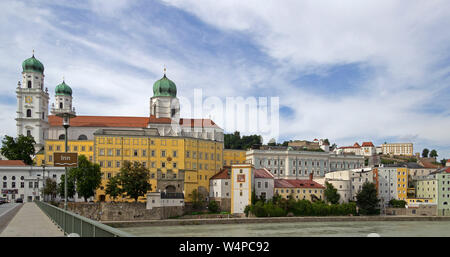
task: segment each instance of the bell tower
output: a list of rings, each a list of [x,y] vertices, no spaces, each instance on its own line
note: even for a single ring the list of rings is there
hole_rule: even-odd
[[[26,59],[22,64],[22,83],[19,81],[16,89],[17,103],[16,119],[17,135],[32,136],[36,142],[35,148],[36,152],[42,149],[45,143],[47,136],[49,126],[48,121],[48,116],[49,96],[47,87],[44,91],[44,67],[42,63],[34,57],[34,50],[31,58]]]

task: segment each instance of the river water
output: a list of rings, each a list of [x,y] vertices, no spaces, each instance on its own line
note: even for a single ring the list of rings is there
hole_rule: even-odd
[[[189,225],[169,226],[155,226],[139,227],[119,228],[136,236],[155,237],[163,236],[166,237],[205,237],[209,236],[216,237],[236,237],[240,236],[245,237],[279,237],[283,236],[290,237],[365,237],[371,233],[376,233],[383,237],[430,237],[434,236],[443,237],[450,237],[450,221],[372,221],[368,222],[364,221],[350,221],[346,222],[303,222],[281,223],[240,224]]]

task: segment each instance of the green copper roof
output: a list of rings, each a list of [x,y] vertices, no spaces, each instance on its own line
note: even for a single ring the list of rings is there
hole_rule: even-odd
[[[159,96],[165,96],[176,97],[177,90],[176,87],[175,83],[167,78],[165,74],[164,74],[163,78],[162,78],[154,83],[153,88],[154,97]]]
[[[57,87],[55,89],[55,95],[68,95],[72,96],[72,91],[70,87],[63,81],[61,84],[57,85]]]
[[[34,53],[32,57],[25,60],[22,64],[23,72],[38,72],[43,73],[44,71],[44,67],[42,63],[34,57]]]

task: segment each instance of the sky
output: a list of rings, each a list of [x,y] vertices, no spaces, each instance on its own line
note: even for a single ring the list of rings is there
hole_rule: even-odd
[[[21,63],[33,54],[45,65],[45,85],[49,90],[52,103],[54,88],[64,79],[73,91],[73,102],[78,115],[148,116],[153,83],[163,76],[163,67],[167,67],[167,76],[177,84],[178,95],[191,99],[195,88],[202,89],[203,97],[278,97],[280,106],[278,141],[301,139],[327,138],[340,146],[351,145],[356,142],[371,141],[377,146],[385,142],[413,142],[415,152],[421,152],[423,148],[436,149],[440,159],[450,157],[450,1],[397,1],[393,0],[361,1],[270,1],[144,0],[129,1],[97,0],[65,1],[1,0],[0,6],[0,135],[15,135],[16,87],[22,72]]]

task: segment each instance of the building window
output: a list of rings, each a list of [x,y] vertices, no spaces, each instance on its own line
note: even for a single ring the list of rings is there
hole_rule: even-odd
[[[78,139],[79,140],[87,140],[88,139],[86,135],[83,134],[79,136]]]

